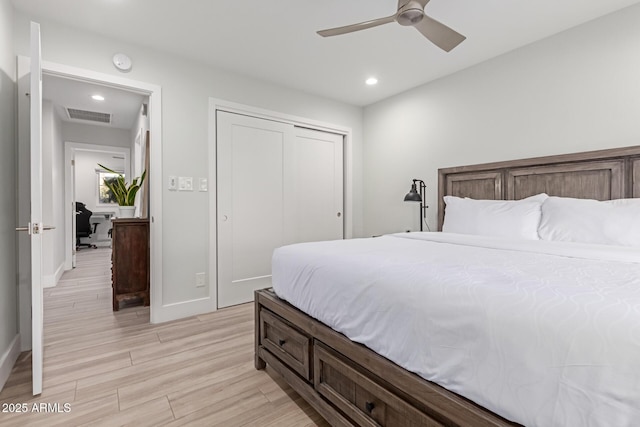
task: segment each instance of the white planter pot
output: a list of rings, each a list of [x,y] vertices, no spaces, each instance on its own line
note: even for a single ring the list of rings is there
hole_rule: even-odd
[[[135,206],[119,206],[120,213],[119,217],[122,218],[134,218],[135,212]]]

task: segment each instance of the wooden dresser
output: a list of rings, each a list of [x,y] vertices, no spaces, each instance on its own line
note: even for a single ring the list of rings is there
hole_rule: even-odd
[[[149,232],[149,220],[133,218],[112,219],[112,275],[113,311],[119,311],[121,301],[140,300],[145,306],[149,305],[150,267]]]

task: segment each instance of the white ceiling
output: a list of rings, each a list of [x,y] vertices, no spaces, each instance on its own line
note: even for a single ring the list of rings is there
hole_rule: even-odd
[[[534,1],[494,0],[432,0],[426,7],[427,14],[465,35],[468,39],[450,53],[441,51],[421,36],[415,29],[402,27],[394,23],[356,33],[323,39],[314,31],[373,19],[393,14],[397,6],[396,0],[248,0],[13,0],[15,7],[36,17],[43,16],[77,28],[198,60],[230,71],[357,105],[366,105],[486,60],[511,50],[636,3],[640,0],[538,0]],[[365,86],[364,80],[373,74],[380,82],[374,87]]]
[[[135,93],[110,87],[44,74],[43,79],[43,99],[52,101],[64,121],[124,129],[132,129],[136,123],[142,103],[146,101],[148,97]],[[112,124],[105,124],[82,120],[70,119],[63,108],[70,108],[101,113],[108,113],[112,115]],[[105,97],[104,101],[96,101],[90,97],[95,94]]]

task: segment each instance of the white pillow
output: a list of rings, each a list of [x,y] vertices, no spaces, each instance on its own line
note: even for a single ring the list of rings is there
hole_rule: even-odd
[[[539,230],[541,240],[576,242],[640,247],[640,199],[621,199],[609,201],[600,201],[588,199],[579,199],[556,197],[550,197],[542,204],[542,217]]]
[[[443,197],[446,205],[443,227],[443,232],[501,237],[516,239],[539,240],[538,231],[541,215],[541,204],[548,197],[545,193],[514,201],[492,200],[479,200],[449,196]]]

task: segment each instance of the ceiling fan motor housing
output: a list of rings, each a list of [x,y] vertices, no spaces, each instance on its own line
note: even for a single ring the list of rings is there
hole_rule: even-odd
[[[400,10],[395,20],[401,25],[406,26],[413,26],[420,22],[424,16],[424,10],[421,5],[421,4],[415,1],[410,1]]]

